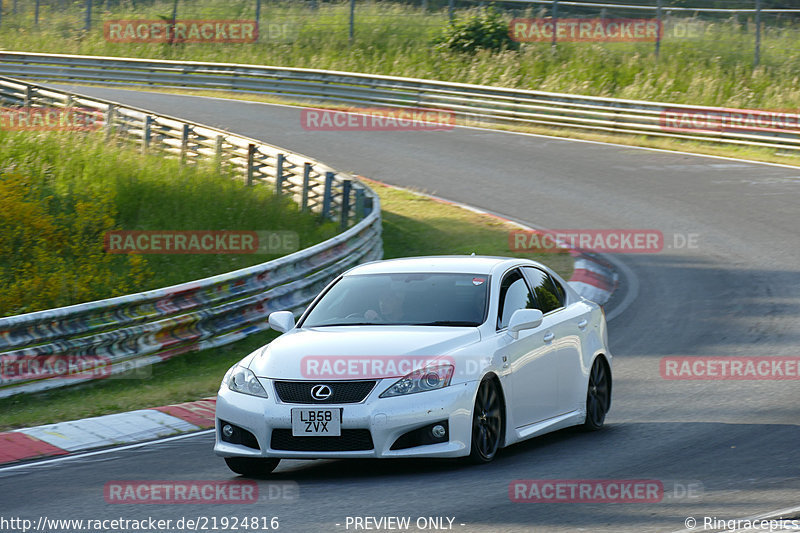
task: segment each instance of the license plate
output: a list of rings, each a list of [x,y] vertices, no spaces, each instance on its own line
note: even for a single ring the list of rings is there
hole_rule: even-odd
[[[341,436],[341,409],[299,408],[291,409],[292,429],[292,435],[296,437],[299,436]]]

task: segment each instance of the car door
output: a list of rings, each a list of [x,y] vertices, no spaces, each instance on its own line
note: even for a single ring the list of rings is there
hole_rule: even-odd
[[[558,412],[557,360],[551,338],[553,333],[545,322],[538,328],[521,331],[516,339],[507,333],[507,326],[513,312],[518,309],[535,308],[534,296],[520,270],[515,268],[504,275],[500,285],[499,302],[497,321],[497,333],[500,337],[501,346],[498,354],[509,368],[510,392],[509,412],[511,413],[514,427],[518,428],[553,417]]]
[[[567,302],[566,292],[557,280],[543,270],[535,267],[523,267],[523,272],[533,292],[536,305],[543,313],[554,336],[552,343],[557,361],[558,403],[558,414],[564,414],[579,408],[586,396],[582,357],[583,334],[587,329],[591,317],[590,308],[581,302]]]

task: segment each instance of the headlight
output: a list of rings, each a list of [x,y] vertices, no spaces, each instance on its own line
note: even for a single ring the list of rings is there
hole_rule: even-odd
[[[252,371],[237,364],[228,371],[223,379],[223,383],[231,390],[240,393],[267,398],[268,396],[265,390]]]
[[[390,397],[410,394],[443,388],[449,385],[454,373],[454,366],[447,364],[427,367],[413,372],[405,376],[395,383],[379,396],[381,397]]]

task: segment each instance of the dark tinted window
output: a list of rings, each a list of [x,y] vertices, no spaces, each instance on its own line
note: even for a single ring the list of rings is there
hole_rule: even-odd
[[[540,309],[545,314],[560,308],[564,306],[564,291],[548,274],[538,268],[530,267],[523,267],[528,280],[533,288],[536,304],[536,308]]]
[[[513,313],[518,309],[531,309],[535,308],[533,297],[524,279],[517,268],[504,277],[500,289],[499,302],[498,329],[506,328]]]

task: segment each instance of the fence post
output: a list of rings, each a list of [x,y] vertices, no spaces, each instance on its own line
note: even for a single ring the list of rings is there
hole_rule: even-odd
[[[344,180],[343,185],[342,200],[340,218],[340,225],[342,229],[346,229],[348,225],[348,219],[350,207],[350,197],[352,185],[352,180]]]
[[[552,22],[553,26],[552,35],[552,41],[551,45],[554,49],[556,47],[557,39],[557,27],[558,21],[557,23],[558,15],[558,0],[553,0],[552,11]]]
[[[189,131],[190,127],[189,124],[183,124],[181,139],[181,150],[180,154],[181,164],[185,164],[187,153],[188,147]]]
[[[151,142],[151,128],[153,119],[149,114],[145,118],[143,136],[142,153],[147,153],[149,149]]]
[[[364,204],[365,196],[365,192],[363,188],[360,187],[356,189],[355,206],[355,211],[356,219],[360,220],[364,218],[365,205]]]
[[[106,128],[105,135],[107,141],[113,133],[113,124],[115,113],[115,108],[113,105],[109,105],[107,110],[105,120],[106,124]]]
[[[754,63],[754,67],[758,66],[760,62],[761,29],[761,0],[756,0],[756,7],[755,22],[756,26],[755,47]]]
[[[662,7],[662,0],[657,0],[656,12],[658,24],[658,32],[656,37],[655,46],[655,54],[657,60],[660,54],[660,48],[661,40],[663,32]]]
[[[351,44],[354,39],[354,24],[355,4],[355,0],[350,0],[350,6],[349,29],[349,40]]]
[[[302,190],[301,211],[306,211],[308,208],[309,184],[310,184],[310,175],[312,167],[312,163],[306,162],[304,165],[303,181]]]
[[[256,0],[255,14],[256,32],[256,42],[260,41],[261,36],[260,27],[261,2],[262,0]]]
[[[332,187],[334,176],[334,172],[328,171],[325,176],[325,180],[322,211],[321,215],[323,219],[330,217],[331,206],[332,202]]]
[[[448,0],[448,15],[450,23],[452,24],[454,19],[454,0]]]
[[[34,24],[38,26],[39,20],[40,0],[35,0],[34,20]]]
[[[221,172],[222,161],[223,135],[217,135],[215,145],[215,164],[217,172]]]
[[[256,149],[255,144],[248,144],[247,161],[247,186],[251,186],[253,181],[254,171],[254,163],[255,153]]]
[[[92,4],[92,0],[86,0],[86,6],[85,25],[85,29],[87,32],[90,31],[91,27],[91,20]]]
[[[2,11],[3,7],[2,0],[0,0],[0,27],[2,24]],[[12,13],[15,14],[16,12],[16,0],[14,0],[14,4]]]
[[[282,192],[282,185],[284,176],[284,172],[283,168],[285,155],[281,153],[277,154],[276,171],[276,194],[281,196]]]

